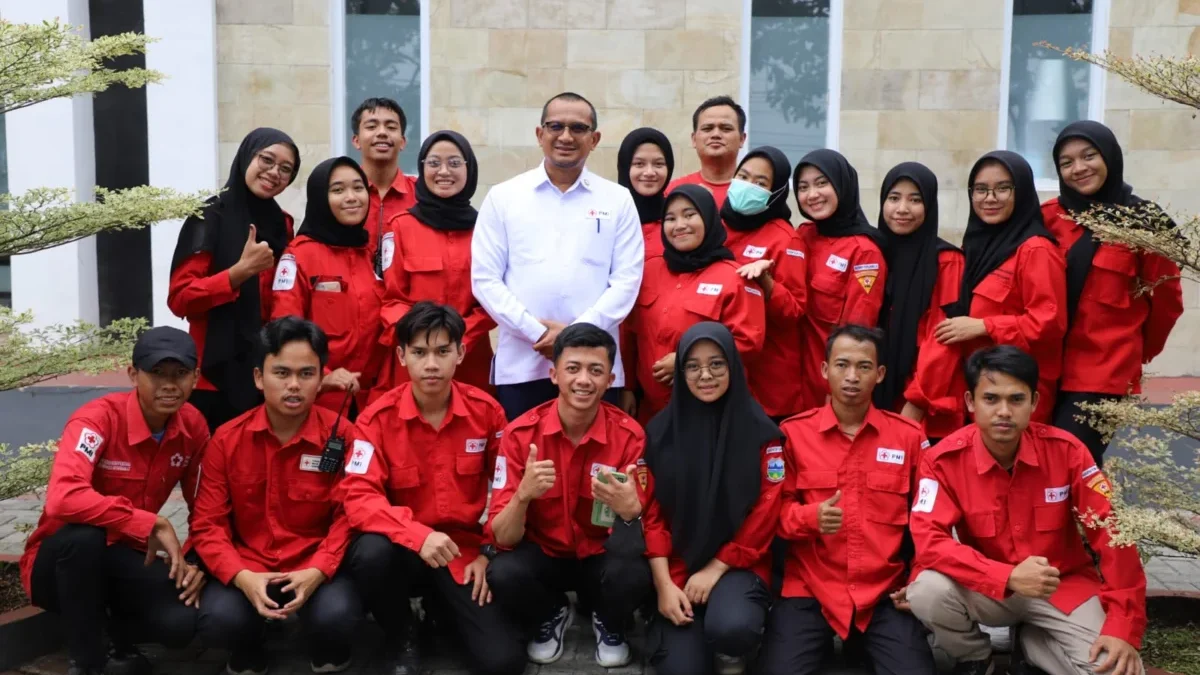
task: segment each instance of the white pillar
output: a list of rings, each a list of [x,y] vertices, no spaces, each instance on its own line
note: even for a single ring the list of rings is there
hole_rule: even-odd
[[[150,185],[188,192],[216,189],[218,176],[216,49],[215,0],[144,0],[143,7],[146,34],[159,40],[149,46],[146,58],[147,68],[163,72],[167,77],[162,83],[147,86],[147,123]],[[182,220],[159,222],[151,228],[151,244],[153,291],[153,324],[185,327],[185,321],[174,316],[166,305],[171,262]]]
[[[73,190],[77,201],[92,201],[95,184],[94,138],[91,96],[81,96],[70,99],[57,99],[8,113],[6,119],[10,193],[18,195],[34,187],[65,187]],[[14,257],[12,261],[13,306],[16,311],[33,310],[36,326],[73,322],[80,319],[95,323],[99,319],[95,238],[89,238],[40,252]],[[36,23],[55,18],[78,27],[85,38],[89,35],[88,0],[0,0],[0,18],[15,23]]]

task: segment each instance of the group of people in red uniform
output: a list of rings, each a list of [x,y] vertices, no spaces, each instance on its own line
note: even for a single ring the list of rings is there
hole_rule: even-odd
[[[731,98],[719,97],[701,104],[692,121],[701,172],[671,181],[675,158],[667,137],[653,129],[636,129],[620,145],[618,175],[641,219],[646,253],[641,287],[619,335],[583,321],[557,327],[547,352],[555,398],[509,420],[491,393],[493,320],[472,296],[470,256],[478,166],[468,140],[453,131],[434,132],[420,147],[420,175],[405,177],[395,162],[407,139],[404,112],[389,99],[367,99],[351,118],[362,163],[343,156],[320,163],[308,177],[306,214],[299,231],[274,200],[299,174],[299,149],[278,129],[255,129],[237,150],[225,190],[183,227],[173,261],[169,304],[190,329],[154,328],[138,339],[129,370],[133,390],[96,399],[71,416],[56,455],[44,513],[22,559],[23,580],[35,604],[63,615],[73,674],[150,671],[138,642],[202,643],[229,650],[228,673],[266,673],[263,626],[298,614],[315,673],[347,669],[358,624],[369,612],[388,636],[381,673],[419,673],[427,629],[455,635],[476,673],[515,673],[562,658],[567,627],[586,609],[600,665],[618,668],[633,659],[625,634],[636,610],[647,620],[649,661],[662,673],[818,673],[838,635],[882,674],[933,673],[931,640],[957,661],[955,673],[994,673],[990,642],[978,625],[1018,626],[1026,672],[1141,674],[1138,650],[1145,625],[1145,580],[1136,549],[1114,547],[1101,521],[1112,513],[1100,435],[1080,419],[1078,404],[1137,392],[1142,365],[1159,352],[1182,308],[1177,269],[1164,258],[1099,241],[1071,215],[1101,205],[1141,205],[1123,178],[1121,150],[1110,130],[1095,121],[1067,125],[1055,146],[1061,196],[1039,206],[1030,166],[1014,152],[988,152],[970,171],[971,214],[961,249],[939,238],[937,178],[919,162],[900,163],[883,180],[877,226],[863,214],[854,166],[835,150],[814,150],[793,168],[780,150],[763,146],[744,155],[745,113]],[[184,543],[159,511],[178,483],[189,505],[189,533]],[[627,385],[610,404],[619,350]],[[792,226],[789,187],[806,222]],[[409,609],[412,597],[422,597],[423,620]]]

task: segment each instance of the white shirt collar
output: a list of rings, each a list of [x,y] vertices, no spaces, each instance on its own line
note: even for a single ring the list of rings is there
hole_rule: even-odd
[[[596,178],[585,165],[580,175],[570,188],[564,192],[559,193],[558,189],[551,181],[545,168],[545,158],[535,170],[537,174],[535,184],[535,190],[547,186],[557,193],[565,195],[578,188],[581,188],[591,192],[595,183]]]

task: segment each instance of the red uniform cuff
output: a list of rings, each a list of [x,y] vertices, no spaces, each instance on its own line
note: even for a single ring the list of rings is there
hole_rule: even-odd
[[[1100,632],[1101,635],[1115,637],[1127,642],[1136,649],[1141,649],[1141,644],[1145,629],[1146,622],[1144,618],[1137,620],[1114,613],[1109,613]]]
[[[131,516],[121,529],[121,534],[143,544],[147,542],[157,521],[157,515],[143,510],[134,510]]]

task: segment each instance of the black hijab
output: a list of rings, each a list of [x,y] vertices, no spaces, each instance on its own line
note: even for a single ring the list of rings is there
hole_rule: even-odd
[[[665,512],[672,535],[673,548],[683,559],[690,575],[713,559],[719,548],[731,540],[759,498],[761,483],[761,445],[783,436],[779,427],[773,423],[749,392],[744,367],[729,329],[717,322],[703,322],[692,326],[681,337],[675,356],[676,375],[669,404],[647,424],[646,462],[655,479],[655,497]],[[690,349],[701,340],[711,340],[721,349],[728,364],[729,389],[714,403],[701,402],[689,390],[683,370]]]
[[[276,144],[288,145],[295,154],[294,170],[288,181],[289,185],[300,171],[300,154],[296,145],[286,133],[272,128],[257,128],[244,138],[232,163],[224,191],[209,200],[200,217],[190,217],[183,224],[172,260],[172,272],[193,255],[204,252],[211,253],[212,259],[209,274],[215,274],[230,268],[240,259],[253,223],[256,229],[256,241],[268,243],[277,261],[289,240],[285,215],[275,199],[260,199],[246,186],[245,177],[250,165],[262,150]],[[213,308],[208,312],[206,333],[200,371],[239,413],[248,410],[261,402],[261,396],[254,384],[253,373],[258,332],[262,325],[259,285],[256,277],[241,285],[237,300]]]
[[[420,177],[416,182],[416,204],[409,209],[409,213],[425,224],[442,231],[464,231],[473,229],[478,215],[470,201],[476,191],[478,179],[478,164],[471,145],[464,136],[453,131],[443,130],[432,133],[422,144],[419,154]],[[462,190],[452,197],[445,198],[435,195],[426,184],[424,162],[433,145],[442,140],[447,140],[455,144],[461,152],[467,168],[467,178]]]
[[[1044,225],[1032,170],[1027,161],[1021,155],[1010,151],[998,150],[987,153],[976,162],[969,175],[968,187],[974,185],[976,175],[987,161],[996,161],[1003,165],[1013,177],[1015,203],[1013,213],[1006,223],[990,225],[980,219],[972,205],[963,241],[966,266],[959,301],[948,316],[968,316],[975,288],[980,282],[1012,256],[1026,240],[1041,236],[1053,242],[1054,238]]]
[[[668,268],[674,274],[693,272],[707,268],[711,264],[720,260],[735,260],[734,254],[725,247],[726,235],[725,229],[720,220],[713,196],[707,189],[698,185],[685,184],[677,187],[671,192],[671,200],[677,195],[687,198],[697,209],[704,222],[705,232],[700,245],[695,249],[686,253],[678,251],[668,239],[665,232],[665,215],[670,199],[665,200],[660,218],[664,223],[661,234],[664,250],[663,255]]]
[[[1075,138],[1083,139],[1095,147],[1103,158],[1108,171],[1106,181],[1094,195],[1087,196],[1068,186],[1059,169],[1060,203],[1068,213],[1083,213],[1098,204],[1125,206],[1134,206],[1144,203],[1123,180],[1123,152],[1115,136],[1108,127],[1096,121],[1084,120],[1069,124],[1059,133],[1053,149],[1053,156],[1057,167],[1059,154],[1066,141]],[[1080,237],[1071,247],[1066,254],[1068,310],[1068,322],[1072,321],[1078,307],[1083,287],[1092,265],[1092,261],[1100,243],[1091,230],[1084,228]]]
[[[654,222],[661,219],[665,206],[665,189],[670,182],[674,167],[674,159],[671,145],[667,137],[655,128],[643,127],[631,131],[621,143],[617,158],[618,183],[629,190],[638,212],[642,224]],[[640,194],[633,188],[630,173],[634,154],[643,143],[651,143],[659,147],[665,157],[667,168],[667,176],[662,189],[655,195],[647,197]]]
[[[804,166],[811,165],[817,168],[831,183],[838,197],[838,205],[834,214],[829,218],[822,221],[816,221],[800,207],[801,214],[815,223],[820,234],[827,237],[843,237],[859,235],[869,236],[882,250],[884,243],[879,230],[871,225],[861,207],[859,185],[857,172],[844,156],[836,151],[828,149],[819,149],[810,152],[804,156],[796,167],[793,175],[792,186],[794,193]]]
[[[349,247],[365,247],[369,238],[364,226],[368,216],[364,203],[363,219],[356,226],[347,226],[338,221],[332,211],[329,201],[329,191],[333,170],[340,166],[348,166],[353,168],[363,180],[363,185],[368,187],[369,181],[365,173],[351,157],[341,156],[323,161],[314,168],[307,181],[307,201],[305,215],[300,234],[330,246]]]
[[[875,407],[891,411],[902,395],[917,358],[919,321],[931,302],[938,275],[938,253],[943,250],[957,250],[954,246],[939,238],[938,182],[935,174],[924,165],[916,162],[904,162],[889,171],[881,185],[878,229],[884,242],[883,250],[888,272],[879,325],[885,328],[885,347],[881,359],[888,369],[888,375],[874,390]],[[883,217],[883,206],[890,192],[901,179],[908,179],[916,185],[924,205],[925,213],[923,222],[915,232],[901,236],[891,230]]]
[[[727,199],[720,209],[720,215],[726,226],[740,232],[757,230],[771,220],[782,219],[790,222],[792,214],[787,204],[786,191],[791,170],[790,163],[783,152],[772,146],[761,146],[746,155],[738,165],[739,170],[748,160],[757,157],[765,158],[771,163],[773,170],[773,179],[770,189],[772,195],[768,206],[761,214],[745,215],[732,210]]]

